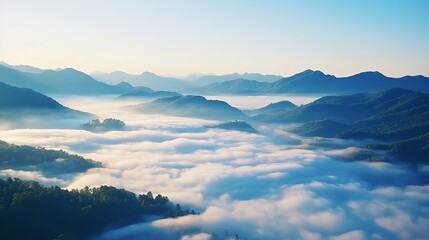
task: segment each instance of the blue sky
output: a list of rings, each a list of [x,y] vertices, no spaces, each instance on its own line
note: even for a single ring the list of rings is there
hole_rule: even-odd
[[[341,76],[369,70],[378,70],[390,76],[415,75],[421,74],[429,77],[429,1],[411,0],[348,1],[334,0],[266,1],[242,0],[230,1],[226,0],[198,1],[194,0],[172,1],[160,0],[149,1],[127,0],[118,1],[88,0],[65,1],[47,0],[40,1],[2,0],[0,4],[0,59],[11,64],[26,64],[46,68],[56,68],[73,67],[89,73],[98,70],[107,72],[121,70],[131,73],[150,71],[160,74],[184,75],[192,72],[221,74],[235,72],[256,72],[289,75],[310,68]]]

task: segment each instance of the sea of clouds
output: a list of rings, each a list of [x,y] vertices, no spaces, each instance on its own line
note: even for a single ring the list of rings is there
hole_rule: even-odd
[[[103,168],[95,168],[81,174],[51,177],[47,177],[40,173],[9,170],[0,171],[0,175],[37,180],[47,184],[55,184],[69,189],[90,186],[110,185],[139,193],[151,192],[168,196],[170,200],[195,210],[201,214],[171,219],[165,219],[138,223],[101,234],[95,239],[169,239],[192,240],[221,239],[310,239],[429,239],[429,188],[428,184],[429,166],[409,166],[404,164],[338,161],[357,150],[346,142],[337,139],[305,138],[287,132],[285,126],[275,125],[256,125],[261,134],[256,134],[216,129],[205,129],[203,125],[216,123],[214,121],[158,115],[148,115],[130,112],[127,106],[135,103],[91,98],[80,99],[68,98],[61,101],[67,106],[96,114],[103,118],[114,117],[126,121],[128,131],[115,131],[103,133],[93,133],[76,129],[18,129],[1,131],[1,139],[10,143],[44,147],[52,149],[63,149],[103,163]]]

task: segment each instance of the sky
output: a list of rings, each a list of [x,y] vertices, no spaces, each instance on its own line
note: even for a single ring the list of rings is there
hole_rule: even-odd
[[[149,71],[161,74],[186,75],[190,73],[213,73],[218,74],[254,72],[287,76],[306,69],[316,69],[339,76],[346,76],[365,71],[380,71],[389,76],[420,75],[429,75],[429,1],[411,0],[353,0],[349,1],[335,0],[266,1],[246,0],[209,0],[203,1],[189,0],[177,1],[155,0],[151,1],[125,0],[90,0],[59,1],[55,0],[0,0],[0,60],[14,65],[25,64],[47,69],[72,67],[88,73],[96,71],[110,72],[118,70],[136,74]]]

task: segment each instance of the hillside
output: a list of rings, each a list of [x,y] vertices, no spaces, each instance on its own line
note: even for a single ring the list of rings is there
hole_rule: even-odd
[[[253,126],[248,123],[244,121],[234,120],[236,121],[231,121],[223,122],[218,124],[212,125],[207,125],[204,127],[209,128],[214,128],[226,130],[230,130],[246,132],[251,133],[258,133],[258,132]]]
[[[0,140],[0,170],[9,169],[27,171],[39,171],[46,175],[55,175],[69,173],[79,173],[95,167],[101,167],[101,163],[90,160],[77,155],[71,155],[64,151],[49,150],[42,148],[37,148],[29,146],[21,146],[10,144]]]
[[[293,129],[293,132],[297,133],[304,136],[314,136],[325,137],[330,138],[335,137],[351,128],[348,124],[339,123],[331,120],[323,120],[321,121],[316,121],[305,123]]]
[[[246,115],[236,108],[223,101],[213,100],[208,100],[201,96],[188,95],[183,97],[179,96],[167,98],[163,98],[152,101],[152,102],[140,104],[135,107],[136,110],[143,113],[162,114],[186,117],[194,117],[206,119],[228,120],[237,119],[245,119]]]
[[[25,88],[13,87],[0,81],[0,119],[16,120],[19,118],[23,118],[31,116],[36,116],[44,118],[54,114],[58,119],[63,118],[85,117],[89,117],[90,114],[85,113],[68,108],[60,104],[53,99],[30,89]]]
[[[256,115],[269,112],[278,112],[292,110],[297,108],[297,106],[289,101],[285,101],[287,100],[283,101],[280,101],[275,103],[271,103],[268,105],[258,109],[248,110],[246,110],[242,111],[249,115]]]
[[[0,81],[13,86],[29,88],[45,94],[73,94],[80,95],[103,94],[119,94],[133,89],[133,86],[123,83],[113,86],[95,80],[84,73],[71,68],[64,69],[59,71],[50,70],[46,70],[39,73],[23,72],[0,65]]]
[[[260,82],[253,80],[244,79],[240,78],[241,79],[237,79],[228,81],[211,83],[211,84],[204,86],[185,90],[185,92],[202,94],[213,95],[219,94],[236,95],[257,95],[260,93],[260,89],[269,84],[265,82]]]
[[[155,91],[149,88],[145,87],[138,87],[133,90],[125,93],[116,98],[119,99],[131,99],[129,98],[138,99],[155,99],[162,98],[179,96],[183,96],[183,95],[177,92],[163,91]]]
[[[331,96],[323,97],[311,103],[290,111],[280,112],[271,112],[263,113],[252,118],[257,121],[283,123],[299,123],[303,124],[294,130],[294,131],[303,135],[329,137],[338,137],[348,139],[374,139],[393,143],[391,149],[396,155],[402,157],[406,157],[405,152],[412,151],[423,152],[417,149],[424,150],[428,145],[421,146],[417,139],[427,139],[421,137],[429,132],[429,94],[422,93],[403,89],[396,88],[381,92],[349,95],[341,96]],[[408,149],[400,146],[408,146]]]
[[[160,195],[155,196],[151,193],[137,195],[128,191],[110,186],[102,186],[95,188],[64,190],[56,186],[45,187],[36,182],[10,179],[4,180],[0,179],[0,239],[88,239],[108,228],[114,226],[120,226],[140,221],[143,215],[157,215],[162,218],[180,216],[195,213],[181,210],[180,205],[175,205],[169,201],[168,197]]]

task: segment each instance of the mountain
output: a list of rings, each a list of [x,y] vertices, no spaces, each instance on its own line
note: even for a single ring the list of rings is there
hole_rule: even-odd
[[[258,133],[258,132],[253,126],[248,123],[244,121],[236,120],[232,121],[223,122],[218,124],[211,125],[207,125],[204,127],[209,128],[216,128],[226,130],[230,130],[246,132],[251,133]]]
[[[375,119],[380,116],[383,117],[389,116],[392,114],[398,114],[404,111],[411,112],[415,114],[423,114],[428,106],[429,102],[429,95],[413,91],[397,88],[375,93],[367,93],[338,96],[326,96],[306,105],[300,107],[294,110],[280,113],[273,113],[269,112],[265,114],[261,114],[255,117],[257,119],[276,122],[302,122],[317,121],[329,119],[345,123],[352,123],[363,120],[367,118]]]
[[[258,95],[261,89],[269,84],[265,82],[260,82],[253,80],[244,79],[240,78],[241,79],[229,80],[231,81],[218,82],[212,83],[205,86],[185,90],[185,92],[190,93],[195,93],[207,95],[227,94],[230,95]]]
[[[370,92],[375,92],[393,88],[401,88],[424,92],[429,92],[429,78],[422,76],[406,76],[399,78],[395,78],[387,77],[379,72],[364,72],[351,76],[338,78],[332,75],[327,75],[320,71],[305,70],[306,71],[293,75],[293,76],[281,79],[261,89],[261,93],[269,94],[290,93],[338,93],[342,94],[347,93]]]
[[[65,107],[53,99],[42,94],[26,88],[13,87],[2,82],[0,82],[0,119],[15,123],[20,119],[27,120],[31,117],[38,118],[42,120],[51,117],[55,119],[78,118],[85,118],[93,116],[90,114],[78,111]],[[27,126],[28,125],[24,125],[20,127]]]
[[[27,65],[16,65],[16,66],[8,64],[2,61],[1,60],[0,64],[8,68],[14,69],[22,72],[35,73],[40,73],[44,71],[44,70],[31,66]]]
[[[337,122],[330,120],[322,120],[320,121],[307,122],[293,129],[293,132],[297,133],[304,136],[316,136],[330,138],[336,137],[339,135],[338,134],[342,133],[347,130],[350,129],[351,126],[347,124]]]
[[[73,94],[80,95],[103,94],[121,94],[134,88],[130,85],[125,83],[121,83],[115,86],[109,85],[95,80],[84,73],[71,68],[64,69],[59,71],[48,70],[38,73],[29,73],[23,72],[0,65],[0,81],[15,86],[29,88],[45,94]]]
[[[377,92],[392,88],[401,88],[429,93],[429,78],[422,76],[406,76],[399,78],[394,78],[388,77],[378,72],[364,72],[348,77],[336,77],[332,75],[326,74],[320,71],[306,70],[289,77],[282,78],[270,83],[260,83],[242,80],[233,80],[225,78],[223,76],[235,77],[242,76],[238,74],[219,76],[207,76],[196,79],[194,84],[211,83],[206,85],[191,89],[189,92],[200,94],[240,94],[263,95],[292,93],[297,94],[346,94],[364,92]],[[257,80],[249,77],[245,79]],[[212,83],[214,81],[217,83]]]
[[[183,96],[183,95],[177,92],[163,91],[155,91],[149,88],[145,87],[138,87],[133,90],[129,92],[123,94],[116,98],[119,99],[126,99],[130,98],[139,99],[154,99],[170,97],[179,96]]]
[[[259,121],[282,123],[301,123],[294,131],[303,135],[330,137],[336,137],[355,140],[374,139],[394,144],[389,147],[384,147],[392,150],[396,155],[405,157],[404,151],[412,151],[404,147],[399,146],[409,146],[417,152],[417,148],[424,149],[427,145],[423,147],[419,145],[418,139],[423,139],[425,142],[427,137],[421,137],[429,132],[429,94],[397,88],[375,93],[367,93],[339,96],[327,96],[293,110],[278,112],[267,112],[256,116],[252,119]],[[426,156],[421,155],[418,159],[424,159],[429,160]]]
[[[79,173],[87,171],[88,169],[102,166],[100,162],[96,162],[82,157],[81,156],[69,154],[65,151],[49,150],[42,148],[37,148],[29,146],[22,146],[10,144],[0,140],[0,170],[11,169],[18,171],[41,171],[44,175],[53,176],[61,174],[74,173]]]
[[[263,113],[277,111],[275,112],[292,110],[297,108],[297,106],[289,101],[285,101],[280,101],[275,103],[271,103],[268,105],[258,109],[248,110],[246,110],[242,111],[249,115],[257,115]]]
[[[429,150],[429,133],[426,134],[394,143],[388,146],[393,154],[401,159],[412,159],[418,162],[428,162]]]
[[[148,103],[139,104],[134,108],[138,111],[144,113],[159,114],[163,114],[186,117],[193,117],[207,119],[227,120],[238,119],[247,119],[246,115],[236,108],[223,101],[213,100],[208,100],[201,96],[187,95],[189,96],[180,96],[158,99]]]
[[[229,81],[236,79],[246,79],[261,82],[267,82],[271,83],[283,78],[282,76],[278,75],[267,75],[256,73],[246,73],[242,74],[236,73],[231,73],[233,74],[220,75],[216,75],[194,76],[189,76],[192,77],[192,82],[197,86],[203,86],[207,85],[218,82],[217,83]]]
[[[173,91],[177,91],[192,87],[190,83],[181,79],[170,77],[166,77],[160,76],[150,72],[145,72],[139,75],[128,74],[124,72],[120,71],[109,73],[104,73],[98,72],[91,74],[95,79],[111,84],[116,84],[122,81],[125,81],[135,86],[143,86],[151,88],[156,90]]]

